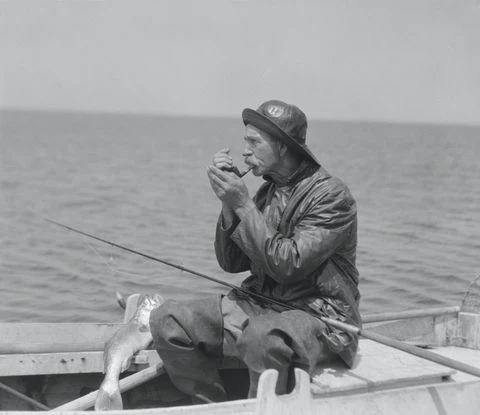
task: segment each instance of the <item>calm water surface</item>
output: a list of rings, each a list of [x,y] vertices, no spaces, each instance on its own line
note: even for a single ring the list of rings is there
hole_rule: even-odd
[[[246,274],[230,275],[220,270],[214,257],[213,242],[214,229],[220,205],[207,183],[206,168],[213,152],[228,145],[241,166],[243,127],[240,119],[209,119],[19,112],[2,112],[0,119],[0,321],[119,321],[121,313],[114,293],[159,292],[166,297],[186,299],[213,292],[223,292],[225,288],[174,269],[101,244],[47,223],[44,218],[52,219],[235,284],[239,284]],[[480,127],[324,122],[312,122],[309,129],[309,145],[329,171],[346,181],[357,200],[359,213],[359,239],[358,262],[363,313],[459,304],[469,283],[480,270]],[[246,180],[252,194],[262,181],[248,174]]]

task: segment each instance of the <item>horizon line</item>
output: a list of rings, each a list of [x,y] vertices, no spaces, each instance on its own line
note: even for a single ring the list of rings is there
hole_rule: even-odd
[[[23,112],[28,113],[42,113],[71,115],[100,116],[126,116],[149,117],[180,118],[209,119],[230,119],[232,120],[241,119],[241,115],[237,116],[224,114],[212,115],[214,114],[190,114],[172,113],[150,112],[120,111],[96,110],[80,110],[53,108],[25,107],[6,107],[0,106],[0,113],[6,113],[11,112],[19,113]],[[442,126],[457,127],[480,128],[480,121],[477,123],[442,121],[420,121],[398,120],[366,119],[340,118],[331,118],[307,117],[308,121],[315,122],[338,123],[361,124],[417,125],[420,126]]]

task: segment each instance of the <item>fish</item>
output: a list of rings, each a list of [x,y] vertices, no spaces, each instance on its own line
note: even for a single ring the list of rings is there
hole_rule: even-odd
[[[152,310],[160,306],[164,301],[162,297],[158,294],[150,295],[145,294],[139,297],[137,304],[137,308],[132,318],[111,337],[106,343],[104,349],[104,371],[105,375],[98,391],[94,406],[95,410],[119,410],[123,409],[123,403],[120,390],[119,381],[120,374],[126,370],[130,365],[133,355],[139,351],[147,348],[153,340],[149,324],[150,314]]]

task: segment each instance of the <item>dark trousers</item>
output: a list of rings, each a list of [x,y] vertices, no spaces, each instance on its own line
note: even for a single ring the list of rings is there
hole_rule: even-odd
[[[218,373],[220,359],[223,355],[239,357],[249,368],[250,380],[249,397],[256,397],[259,375],[268,368],[279,370],[279,379],[277,383],[277,393],[287,393],[293,367],[301,368],[311,373],[319,363],[328,360],[335,360],[337,356],[330,351],[323,340],[325,325],[319,320],[300,310],[290,310],[279,313],[243,298],[237,298],[231,294],[223,299],[218,297],[186,302],[167,301],[161,307],[151,312],[150,323],[154,344],[174,385],[183,392],[204,401],[218,402],[226,399],[226,394]]]

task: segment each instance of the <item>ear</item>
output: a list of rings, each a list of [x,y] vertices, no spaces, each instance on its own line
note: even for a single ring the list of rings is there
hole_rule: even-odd
[[[279,148],[278,146],[279,154],[282,157],[284,157],[288,150],[288,149],[287,145],[281,142],[279,142]]]

